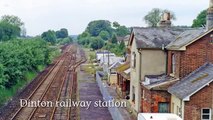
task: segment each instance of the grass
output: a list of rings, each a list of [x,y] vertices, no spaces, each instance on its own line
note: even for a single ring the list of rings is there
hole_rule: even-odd
[[[95,55],[96,55],[95,51],[93,51],[87,48],[83,48],[84,52],[85,50],[86,55],[87,59],[88,57],[89,63],[92,63],[92,60],[95,59]]]
[[[17,82],[17,84],[8,89],[4,88],[1,88],[0,91],[0,97],[1,95],[0,100],[0,106],[1,106],[14,96],[17,92],[19,90],[22,88],[34,78],[35,78],[37,74],[34,72],[29,72],[25,74],[25,78],[26,78],[25,80],[21,80]]]

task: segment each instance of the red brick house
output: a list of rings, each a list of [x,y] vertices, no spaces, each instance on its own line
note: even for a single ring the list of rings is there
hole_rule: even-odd
[[[212,115],[213,107],[213,64],[211,63],[207,63],[202,66],[178,82],[168,89],[169,93],[173,94],[172,95],[171,100],[172,105],[171,108],[171,112],[176,114],[183,118],[185,120],[213,120],[213,113]]]
[[[208,10],[207,19],[207,24],[206,29],[199,29],[189,30],[184,32],[178,36],[175,41],[171,42],[166,48],[168,50],[167,73],[167,75],[171,76],[175,78],[180,78],[180,81],[173,85],[174,86],[169,87],[168,92],[172,94],[171,99],[171,113],[175,113],[181,117],[185,120],[213,120],[213,113],[212,115],[213,108],[213,51],[213,0],[210,0],[210,6]]]
[[[196,29],[192,30],[188,30],[179,35],[176,40],[171,43],[166,47],[168,51],[168,59],[167,74],[176,78],[182,78],[194,71],[207,62],[212,62],[213,64],[213,29],[207,31],[204,29]]]

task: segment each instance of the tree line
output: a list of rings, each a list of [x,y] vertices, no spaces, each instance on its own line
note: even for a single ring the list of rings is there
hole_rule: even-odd
[[[101,49],[106,49],[117,54],[118,55],[123,55],[123,54],[125,51],[125,47],[124,42],[118,43],[117,39],[118,35],[119,37],[123,37],[129,34],[130,33],[130,29],[123,25],[121,25],[117,22],[115,22],[111,23],[110,21],[106,20],[94,20],[96,21],[91,21],[88,25],[86,29],[83,33],[78,36],[78,43],[86,47],[90,48],[94,50]]]

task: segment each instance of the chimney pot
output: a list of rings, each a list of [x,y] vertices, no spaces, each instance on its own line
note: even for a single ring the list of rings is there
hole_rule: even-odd
[[[206,25],[206,29],[209,30],[212,28],[213,28],[213,0],[210,0],[209,3],[209,7],[207,12]]]

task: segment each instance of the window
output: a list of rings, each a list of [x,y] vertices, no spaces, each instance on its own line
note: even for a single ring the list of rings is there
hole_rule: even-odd
[[[211,109],[207,108],[203,109],[201,111],[201,120],[211,120]]]
[[[175,72],[176,66],[175,56],[173,52],[172,57],[172,74],[176,73]]]
[[[167,102],[159,102],[158,105],[158,109],[159,113],[169,113],[169,103]]]
[[[132,61],[132,68],[135,68],[136,64],[136,55],[134,51],[132,54],[132,59],[131,57]]]
[[[135,103],[135,88],[136,87],[132,86],[132,102]]]

